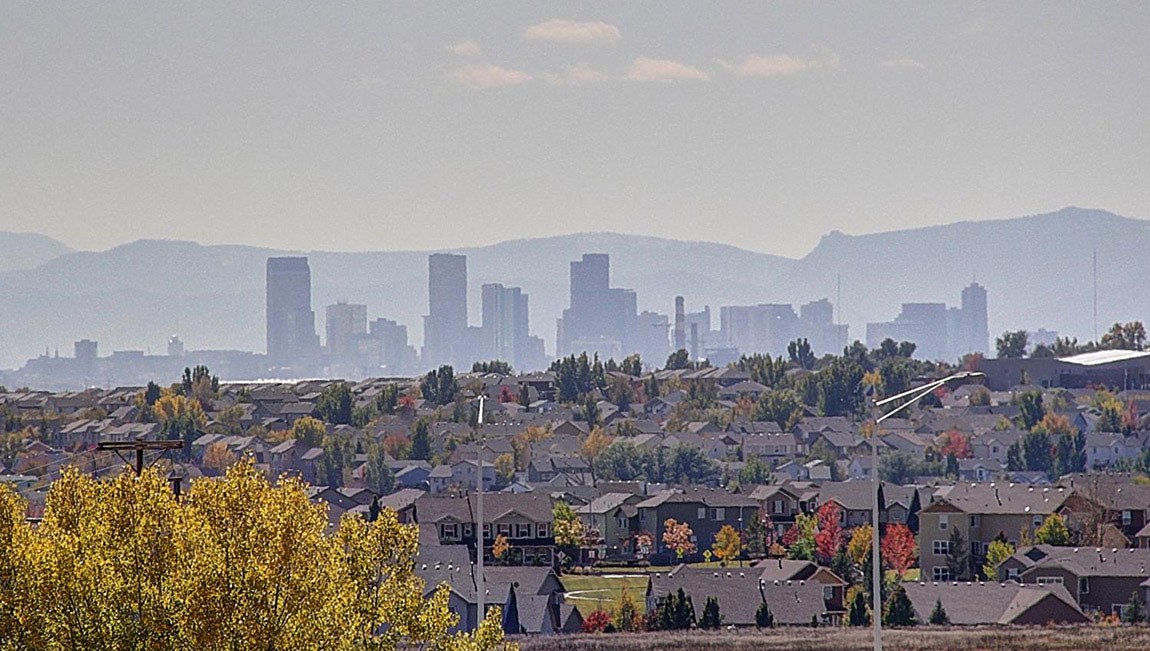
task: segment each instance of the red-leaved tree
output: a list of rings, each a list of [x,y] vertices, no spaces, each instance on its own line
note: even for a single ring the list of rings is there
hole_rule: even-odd
[[[817,512],[818,526],[818,532],[815,538],[817,554],[824,562],[829,562],[843,546],[843,531],[841,521],[841,510],[837,503],[828,501],[819,507]]]
[[[953,453],[957,459],[968,459],[973,457],[973,453],[971,447],[969,439],[957,430],[950,430],[942,435],[941,439],[940,452],[943,457]]]
[[[692,554],[696,551],[696,545],[691,539],[694,534],[689,525],[685,522],[678,522],[672,518],[668,518],[664,523],[663,543],[665,547],[675,552],[677,557],[681,559],[685,556]]]
[[[914,535],[907,526],[900,524],[892,524],[887,527],[885,534],[881,540],[881,549],[882,559],[885,566],[896,571],[901,578],[914,563],[917,556],[917,545]]]
[[[584,620],[581,629],[583,633],[604,633],[611,624],[611,615],[604,610],[598,609],[588,615]]]

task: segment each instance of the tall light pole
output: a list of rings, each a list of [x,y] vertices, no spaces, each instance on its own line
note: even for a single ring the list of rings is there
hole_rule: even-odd
[[[875,407],[880,408],[897,401],[906,400],[901,405],[875,418],[875,429],[870,439],[872,451],[872,618],[874,633],[874,650],[882,651],[882,601],[881,597],[882,575],[880,558],[879,505],[879,468],[878,439],[881,423],[906,409],[937,389],[953,382],[959,382],[984,377],[984,373],[972,372],[960,372],[875,402]]]
[[[478,621],[476,623],[476,629],[485,618],[485,589],[483,573],[484,569],[484,547],[485,543],[483,525],[483,444],[477,435],[478,460],[477,473],[477,555],[476,570]],[[484,404],[486,396],[481,394],[479,398],[478,430],[482,429],[484,416]]]

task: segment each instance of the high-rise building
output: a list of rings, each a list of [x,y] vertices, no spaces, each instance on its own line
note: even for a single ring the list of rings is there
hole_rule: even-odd
[[[273,257],[267,259],[266,274],[266,320],[267,354],[273,366],[294,366],[308,362],[318,351],[319,343],[315,328],[315,317],[311,307],[311,278],[307,257]]]
[[[467,337],[467,275],[466,256],[450,254],[431,254],[428,259],[429,269],[428,291],[429,303],[428,315],[424,317],[423,365],[429,367],[448,364],[459,366],[469,363],[465,358],[469,356],[465,348]]]
[[[987,314],[987,294],[985,289],[975,282],[962,291],[962,306],[958,308],[949,308],[943,303],[903,303],[901,312],[893,321],[867,324],[866,344],[870,348],[878,347],[887,337],[897,342],[908,341],[916,344],[915,357],[930,360],[956,361],[963,355],[973,352],[986,354],[989,341]]]
[[[748,306],[724,306],[720,308],[720,337],[727,347],[736,349],[743,354],[761,353],[775,355],[784,355],[790,342],[799,339],[806,339],[817,356],[829,353],[839,354],[846,345],[847,326],[833,324],[833,305],[825,298],[801,306],[798,315],[791,304],[764,304]]]
[[[667,315],[649,311],[642,311],[637,318],[637,351],[645,364],[653,368],[660,368],[670,353],[668,332],[671,328],[670,320]]]
[[[362,304],[350,304],[343,301],[326,307],[326,343],[328,356],[335,361],[353,361],[359,357],[359,346],[360,340],[367,335],[367,306]]]
[[[687,344],[686,335],[685,300],[683,296],[676,296],[675,305],[674,338],[672,348],[676,351],[685,349]]]
[[[519,287],[506,287],[501,284],[490,283],[482,285],[482,314],[483,350],[487,358],[506,361],[516,368],[522,368],[527,361],[529,330],[528,297]]]
[[[379,318],[372,321],[370,325],[370,334],[367,340],[370,349],[365,356],[376,368],[382,368],[389,376],[416,372],[417,356],[414,348],[408,344],[407,327],[389,319]]]
[[[581,260],[571,262],[570,289],[570,307],[564,311],[557,325],[557,352],[561,355],[584,352],[597,352],[602,357],[619,357],[636,352],[637,298],[633,290],[609,287],[609,256],[605,254],[584,254]]]

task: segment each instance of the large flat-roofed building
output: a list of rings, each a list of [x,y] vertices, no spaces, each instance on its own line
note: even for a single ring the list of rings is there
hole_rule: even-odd
[[[1026,384],[1050,388],[1056,387],[1065,388],[1107,387],[1118,390],[1150,388],[1150,351],[1116,350],[1103,350],[1060,358],[1009,358],[980,360],[978,370],[986,374],[986,384],[991,390],[1002,391],[1018,385]]]

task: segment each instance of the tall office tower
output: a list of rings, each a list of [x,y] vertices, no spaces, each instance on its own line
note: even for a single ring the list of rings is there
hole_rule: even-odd
[[[407,327],[389,319],[379,318],[371,321],[368,341],[372,351],[367,357],[371,363],[378,367],[382,367],[389,376],[418,371],[416,350],[408,344]]]
[[[667,315],[644,310],[637,317],[637,326],[636,345],[637,351],[645,365],[655,368],[661,368],[670,352],[669,341],[670,321]]]
[[[430,368],[443,364],[462,365],[469,362],[464,358],[471,356],[469,351],[464,350],[467,337],[467,278],[466,257],[462,255],[444,254],[431,254],[428,259],[429,267],[428,295],[429,299],[429,313],[424,318],[423,365]]]
[[[915,355],[918,359],[952,361],[952,351],[949,343],[955,320],[948,312],[944,303],[903,303],[901,313],[891,322],[867,324],[866,344],[868,348],[878,348],[882,341],[889,338],[896,342],[909,341],[916,344]]]
[[[834,323],[834,305],[825,298],[800,306],[800,320],[798,336],[805,337],[816,355],[821,356],[828,353],[837,355],[842,353],[843,349],[847,346],[848,334],[848,326],[844,324],[840,325]]]
[[[367,335],[367,309],[366,305],[341,302],[326,307],[326,342],[328,355],[332,360],[345,362],[355,360],[359,355],[359,346],[360,340]]]
[[[266,274],[266,320],[267,354],[271,363],[276,366],[290,366],[305,363],[318,351],[319,343],[315,328],[315,317],[311,307],[311,278],[307,257],[273,257],[267,259]]]
[[[529,318],[528,313],[528,296],[519,287],[505,287],[501,284],[491,283],[482,285],[482,321],[483,355],[491,359],[499,359],[507,362],[517,369],[522,369],[528,361]]]
[[[761,304],[749,306],[724,306],[720,308],[720,330],[727,346],[738,349],[742,354],[762,353],[776,355],[785,354],[789,343],[797,337],[799,319],[790,304]]]
[[[673,349],[676,351],[685,349],[686,345],[685,299],[681,296],[676,296],[675,301],[675,313],[674,334]]]
[[[976,282],[973,283],[961,291],[961,304],[964,339],[961,354],[972,352],[987,354],[989,349],[988,305],[987,290]]]
[[[584,352],[597,353],[602,357],[620,358],[636,351],[637,297],[633,290],[609,287],[609,256],[605,254],[584,254],[581,261],[571,261],[570,292],[570,307],[564,311],[557,324],[557,352],[561,355]]]

